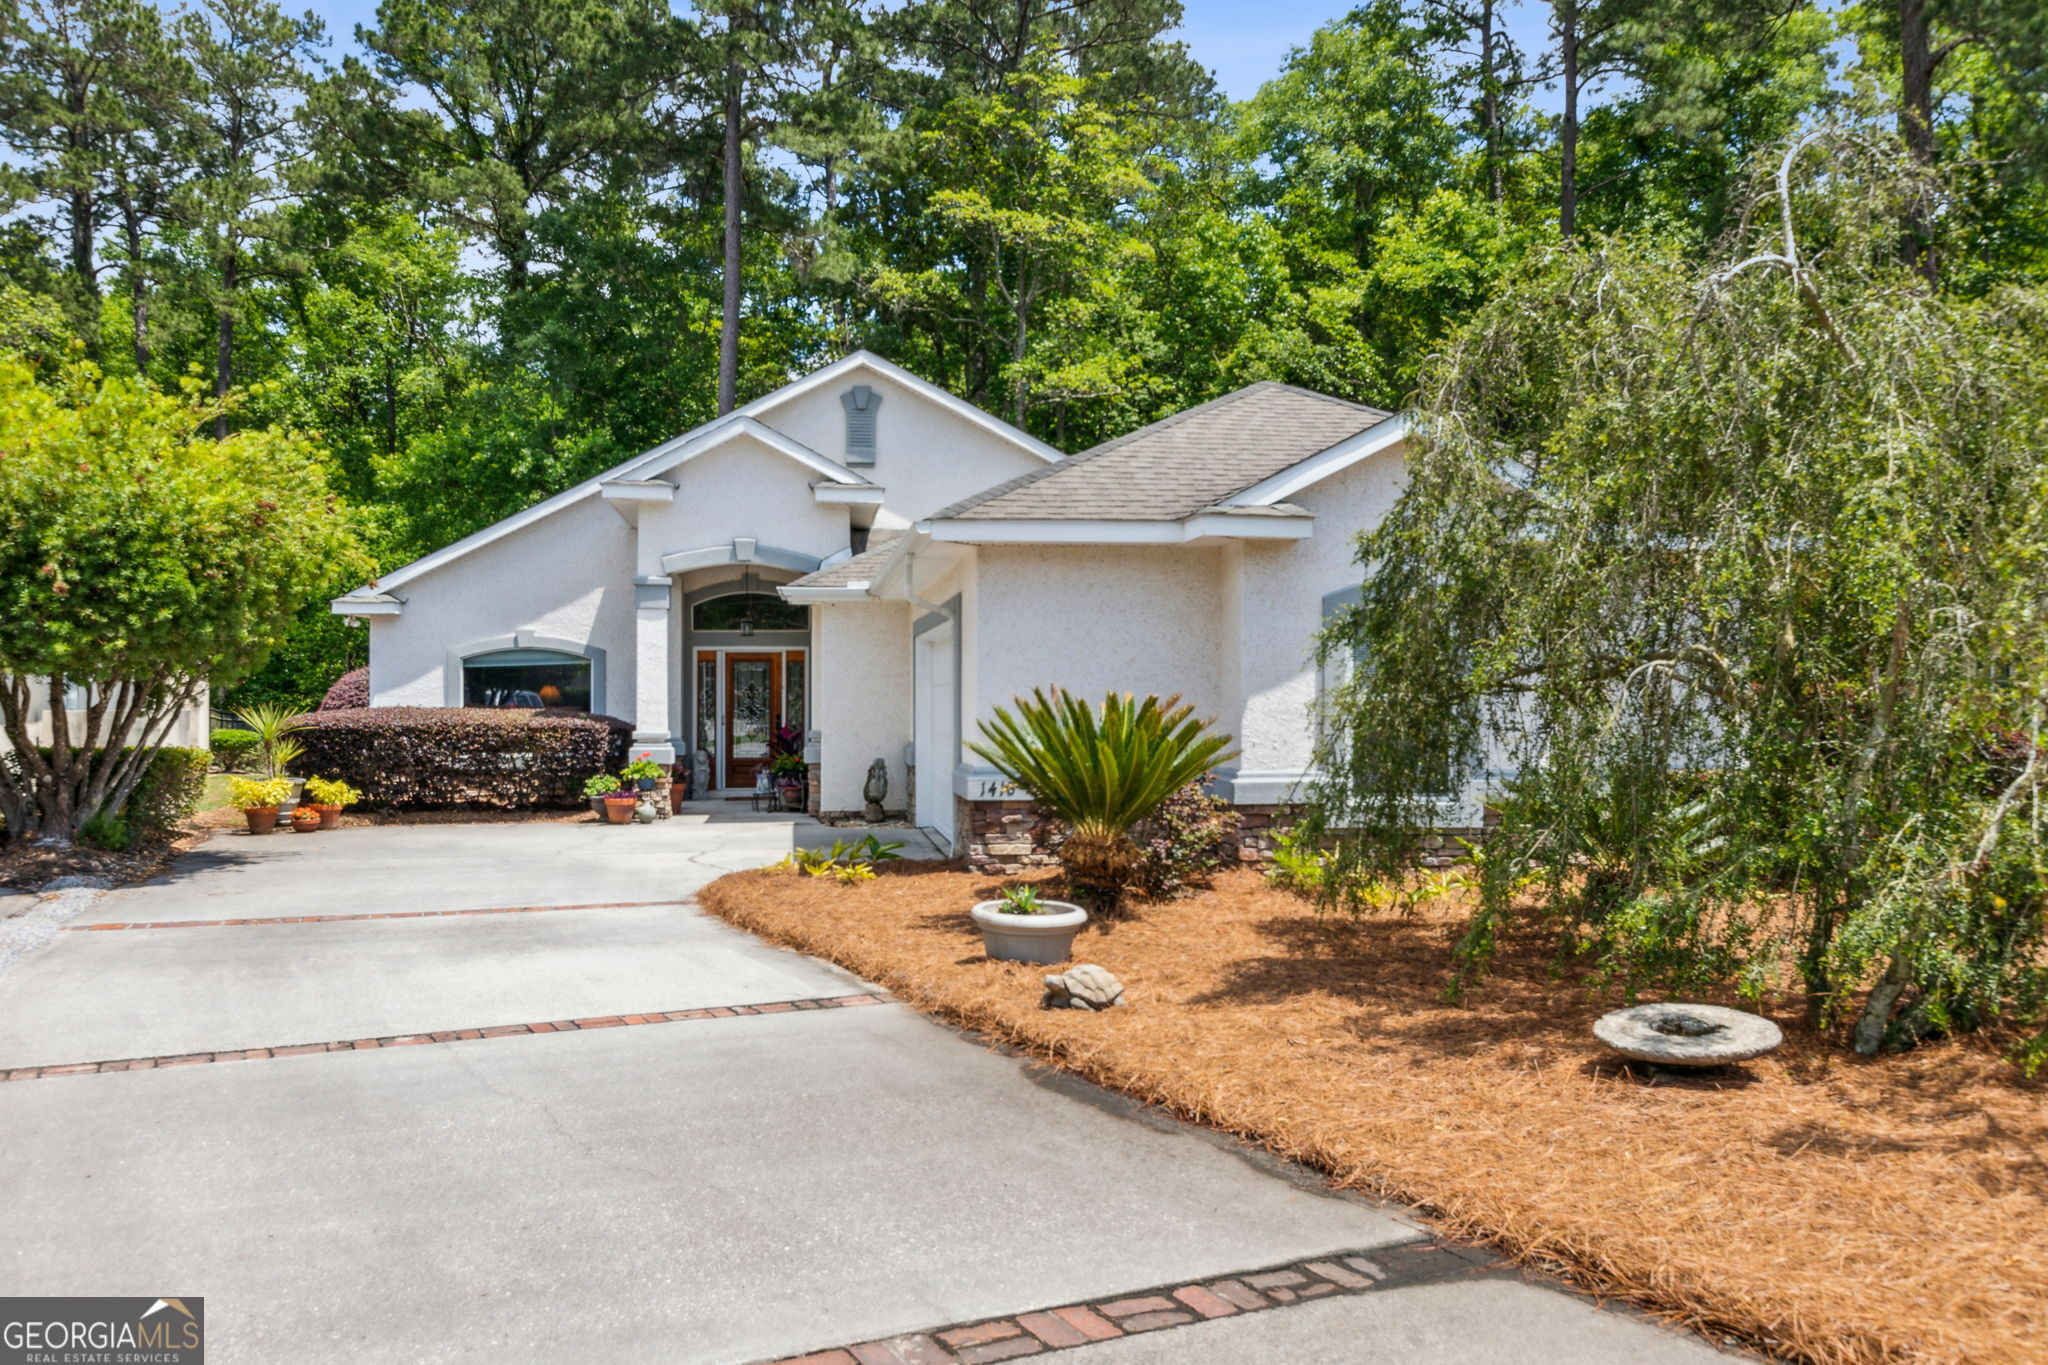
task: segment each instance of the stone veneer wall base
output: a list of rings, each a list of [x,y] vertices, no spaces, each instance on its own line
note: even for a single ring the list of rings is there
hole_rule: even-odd
[[[1056,823],[1027,800],[975,802],[956,797],[956,829],[962,833],[961,855],[971,870],[986,875],[1014,875],[1058,864],[1050,845]],[[1276,845],[1290,823],[1293,807],[1278,805],[1233,806],[1237,821],[1228,845],[1231,853],[1240,864],[1255,866],[1270,862]],[[1434,830],[1418,842],[1417,864],[1430,868],[1448,867],[1466,860],[1467,855],[1459,840],[1477,842],[1486,838],[1487,828],[1459,827]]]

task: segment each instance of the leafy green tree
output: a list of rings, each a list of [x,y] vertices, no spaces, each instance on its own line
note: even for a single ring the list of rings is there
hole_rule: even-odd
[[[280,639],[301,602],[363,569],[348,511],[330,491],[313,441],[286,431],[253,427],[218,441],[201,434],[223,403],[199,397],[195,380],[176,396],[75,363],[43,383],[26,363],[0,360],[0,718],[14,755],[0,770],[0,812],[10,837],[67,845],[96,814],[121,811],[177,714],[207,682],[227,685],[253,668]],[[45,753],[29,729],[36,703],[46,703],[54,733]],[[74,683],[88,689],[82,730],[66,715],[66,691]]]
[[[1085,79],[1059,71],[1050,60],[1012,75],[998,95],[963,96],[920,124],[905,154],[917,162],[927,182],[923,212],[934,237],[961,248],[914,271],[887,265],[874,273],[869,286],[883,306],[902,314],[954,320],[953,338],[988,371],[988,388],[1001,384],[1011,420],[1024,425],[1032,413],[1033,333],[1048,306],[1086,292],[1137,248],[1119,224],[1118,210],[1149,195],[1143,132],[1090,98]]]
[[[1266,84],[1239,114],[1244,158],[1254,163],[1253,200],[1285,222],[1300,251],[1335,253],[1342,261],[1369,264],[1373,239],[1396,215],[1412,211],[1455,176],[1463,137],[1449,116],[1450,76],[1441,46],[1451,32],[1439,19],[1412,14],[1401,0],[1377,0],[1314,32],[1307,47],[1292,52],[1281,75]]]
[[[1646,10],[1627,31],[1629,87],[1583,117],[1576,192],[1579,222],[1599,232],[1681,233],[1704,245],[1729,228],[1745,160],[1789,138],[1836,103],[1832,68],[1839,31],[1829,15],[1801,3],[1766,7],[1707,2],[1672,11]]]
[[[1310,830],[1335,839],[1341,869],[1394,872],[1443,793],[1504,769],[1520,775],[1491,793],[1503,823],[1486,845],[1483,905],[1458,953],[1465,973],[1479,971],[1531,878],[1562,950],[1591,952],[1622,985],[1773,987],[1780,964],[1794,961],[1816,1020],[1856,1018],[1856,1047],[2004,1018],[2039,1019],[2048,1003],[2042,728],[2048,717],[2048,623],[2040,612],[2048,491],[2037,452],[2048,429],[2048,297],[2016,290],[1966,304],[1936,295],[1914,271],[1896,227],[1915,200],[1937,192],[1897,142],[1813,134],[1756,169],[1742,232],[1698,263],[1663,242],[1545,252],[1511,277],[1425,379],[1407,497],[1359,546],[1363,600],[1326,634],[1325,660],[1352,673],[1330,702]]]
[[[307,151],[296,110],[307,89],[307,60],[323,33],[316,19],[290,17],[272,0],[204,0],[182,16],[178,32],[198,79],[197,99],[187,111],[195,172],[184,189],[184,214],[205,244],[215,320],[213,370],[216,397],[224,398],[236,385],[236,328],[249,308],[245,290],[255,277],[291,268],[281,235],[292,167]],[[217,435],[225,437],[229,415],[225,405],[216,412]]]
[[[95,345],[98,337],[103,233],[118,211],[125,219],[148,193],[168,87],[177,84],[177,64],[166,43],[159,11],[136,0],[17,0],[0,11],[0,138],[18,160],[4,172],[10,198],[50,205],[59,223],[66,265],[64,296],[77,333]]]
[[[324,87],[317,107],[330,141],[326,157],[346,185],[427,205],[439,220],[488,248],[503,266],[505,291],[516,295],[534,275],[533,223],[550,205],[665,168],[673,149],[671,134],[654,115],[678,74],[680,31],[662,0],[455,0],[383,0],[374,26],[357,31],[368,58],[348,58],[339,79]]]

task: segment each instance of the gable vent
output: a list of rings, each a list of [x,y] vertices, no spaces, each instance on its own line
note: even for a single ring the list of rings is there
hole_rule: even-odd
[[[882,396],[869,386],[859,385],[844,393],[841,400],[846,414],[846,439],[845,462],[848,466],[875,465],[877,456],[876,435],[877,426],[876,415],[882,403]]]

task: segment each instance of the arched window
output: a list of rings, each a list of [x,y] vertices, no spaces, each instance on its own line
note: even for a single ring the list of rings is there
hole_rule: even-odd
[[[807,631],[809,627],[808,607],[790,603],[773,594],[736,592],[696,603],[692,613],[692,629],[699,632]]]
[[[555,650],[514,648],[473,655],[463,660],[463,705],[473,707],[506,708],[537,707],[565,707],[583,711],[591,710],[592,667],[590,658]]]

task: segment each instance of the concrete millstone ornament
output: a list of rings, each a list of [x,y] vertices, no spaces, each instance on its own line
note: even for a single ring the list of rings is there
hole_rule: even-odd
[[[1776,1024],[1762,1016],[1726,1007],[1698,1004],[1668,1003],[1641,1005],[1608,1013],[1595,1023],[1593,1032],[1600,1040],[1630,1059],[1671,1067],[1714,1067],[1749,1060],[1766,1054],[1781,1045],[1784,1036]]]
[[[1127,1004],[1124,988],[1114,975],[1097,965],[1082,963],[1061,974],[1051,974],[1044,977],[1045,991],[1041,1006],[1050,1009],[1059,1008],[1098,1011]]]

